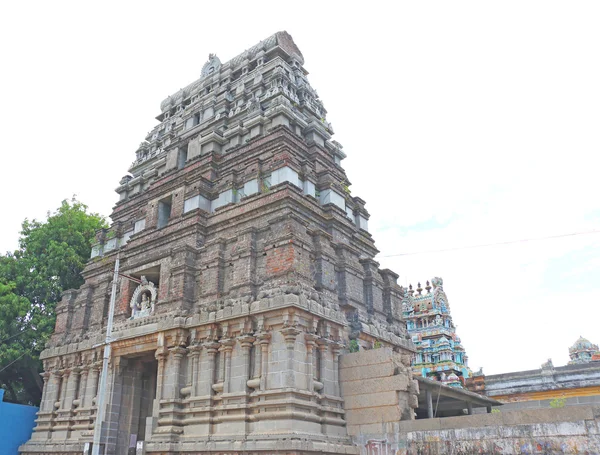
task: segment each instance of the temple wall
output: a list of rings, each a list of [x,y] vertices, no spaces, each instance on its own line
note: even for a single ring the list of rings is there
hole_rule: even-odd
[[[438,455],[485,453],[499,453],[507,455],[528,454],[593,454],[600,453],[600,407],[585,406],[559,409],[545,409],[521,411],[504,411],[491,414],[429,419],[378,424],[375,428],[361,432],[353,438],[360,449],[361,455],[415,455],[419,454]]]

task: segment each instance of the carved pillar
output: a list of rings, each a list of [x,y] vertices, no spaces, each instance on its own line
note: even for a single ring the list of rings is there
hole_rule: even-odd
[[[90,372],[88,380],[88,385],[87,390],[85,394],[85,398],[84,407],[90,407],[95,405],[98,391],[101,366],[97,361],[96,363],[92,364],[90,368]]]
[[[321,338],[317,341],[319,353],[319,381],[322,385],[321,389],[321,393],[328,393],[326,384],[328,380],[326,373],[326,368],[328,347],[330,343],[330,340],[323,338]]]
[[[266,332],[260,332],[256,337],[260,345],[261,356],[260,371],[260,390],[266,390],[267,388],[268,358],[268,351],[271,334]]]
[[[81,369],[79,384],[77,392],[77,397],[74,402],[74,406],[80,408],[84,406],[85,402],[87,385],[89,375],[90,365],[86,365]]]
[[[332,343],[333,363],[333,392],[334,396],[340,396],[339,372],[339,356],[343,347],[343,345],[339,343]]]
[[[62,375],[61,390],[60,405],[60,409],[64,409],[66,408],[66,404],[68,385],[70,375],[71,371],[68,369],[64,369],[61,371]]]
[[[42,396],[40,406],[40,410],[36,422],[36,426],[32,435],[32,439],[42,439],[42,440],[51,438],[51,430],[53,422],[52,417],[53,417],[54,405],[56,400],[54,399],[55,387],[58,387],[57,381],[54,379],[54,375],[49,371],[40,374],[44,384],[42,392]]]
[[[191,389],[193,382],[194,358],[193,353],[191,349],[191,347],[187,349],[187,362],[185,387],[190,388],[190,392],[191,394]]]
[[[180,387],[181,365],[181,361],[186,353],[186,349],[178,346],[169,349],[170,355],[170,362],[166,384],[169,386],[164,388],[165,398],[176,399],[180,398]]]
[[[231,368],[231,357],[233,348],[235,341],[231,339],[227,338],[219,341],[221,345],[219,351],[222,356],[221,360],[220,383],[222,383],[222,393],[228,393],[230,388]]]
[[[156,401],[163,399],[164,372],[166,360],[168,355],[168,351],[165,347],[161,347],[156,351],[155,356],[158,362],[157,369]]]
[[[301,332],[295,327],[291,326],[289,327],[284,327],[281,331],[284,338],[286,344],[287,356],[287,362],[285,378],[285,387],[295,387],[295,373],[294,369],[295,351],[295,342],[297,335]]]
[[[240,343],[242,349],[243,363],[243,377],[244,391],[246,390],[245,387],[247,382],[250,378],[250,369],[251,365],[250,350],[255,339],[255,338],[247,334],[239,337],[238,339]]]
[[[208,380],[207,383],[206,395],[213,395],[213,387],[215,384],[215,371],[216,355],[218,351],[219,343],[213,341],[209,341],[203,345],[207,353],[208,358],[207,373]]]
[[[261,332],[257,331],[254,335],[253,340],[254,338],[253,346],[254,344],[254,363],[252,369],[252,378],[247,381],[247,386],[253,389],[260,389],[262,366],[262,352],[260,336]]]
[[[316,340],[319,339],[317,335],[310,333],[305,333],[306,351],[306,365],[307,387],[308,391],[314,392],[315,388],[316,358],[315,352]]]
[[[51,408],[52,411],[59,408],[61,403],[60,400],[61,391],[62,383],[62,370],[55,370],[51,372],[52,394],[50,398]]]
[[[48,402],[48,398],[49,380],[51,373],[47,371],[42,372],[44,373],[39,373],[43,381],[43,387],[41,400],[40,405],[40,411],[52,411],[50,404]]]
[[[187,366],[191,369],[191,389],[190,396],[197,396],[198,392],[199,370],[200,358],[202,347],[201,345],[196,344],[189,347],[190,365]]]

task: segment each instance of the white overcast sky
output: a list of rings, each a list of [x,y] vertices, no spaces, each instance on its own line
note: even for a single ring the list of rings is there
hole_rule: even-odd
[[[442,276],[455,322],[473,368],[483,367],[486,374],[537,368],[550,357],[557,366],[568,362],[568,348],[580,335],[600,343],[600,233],[499,246],[389,257],[395,255],[594,230],[600,227],[599,169],[600,121],[600,4],[596,1],[478,1],[450,2],[310,2],[182,2],[75,2],[53,1],[3,2],[0,8],[0,128],[2,132],[0,189],[3,203],[0,227],[0,251],[14,250],[23,218],[42,218],[74,193],[94,211],[108,216],[117,198],[114,190],[132,162],[136,148],[152,128],[162,99],[197,79],[210,51],[225,61],[279,30],[288,30],[303,53],[310,80],[329,112],[328,116],[349,158],[342,162],[352,183],[352,193],[366,199],[381,266],[397,271],[402,285]]]

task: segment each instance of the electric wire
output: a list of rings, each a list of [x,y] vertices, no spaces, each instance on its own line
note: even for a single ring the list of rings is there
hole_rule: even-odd
[[[545,240],[589,234],[600,233],[600,230],[593,230],[589,231],[584,231],[565,234],[561,234],[550,236],[533,238],[529,238],[491,243],[449,248],[433,250],[427,250],[415,252],[401,253],[378,256],[382,258],[406,256],[415,255],[435,253],[455,251],[470,249],[489,247],[501,245],[505,245],[530,242],[533,241]]]
[[[9,340],[18,336],[32,329],[33,327],[30,326],[17,333],[2,340],[0,340],[0,344],[4,343]]]
[[[28,351],[26,351],[7,365],[0,370],[0,374],[1,373],[17,361],[23,357],[30,352]]]

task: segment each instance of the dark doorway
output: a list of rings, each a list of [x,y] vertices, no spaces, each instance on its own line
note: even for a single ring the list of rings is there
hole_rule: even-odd
[[[116,454],[135,454],[135,448],[138,441],[144,441],[151,436],[152,424],[153,404],[156,393],[157,367],[157,362],[153,355],[150,353],[141,357],[128,358],[121,370],[122,391],[120,404],[118,437]]]

